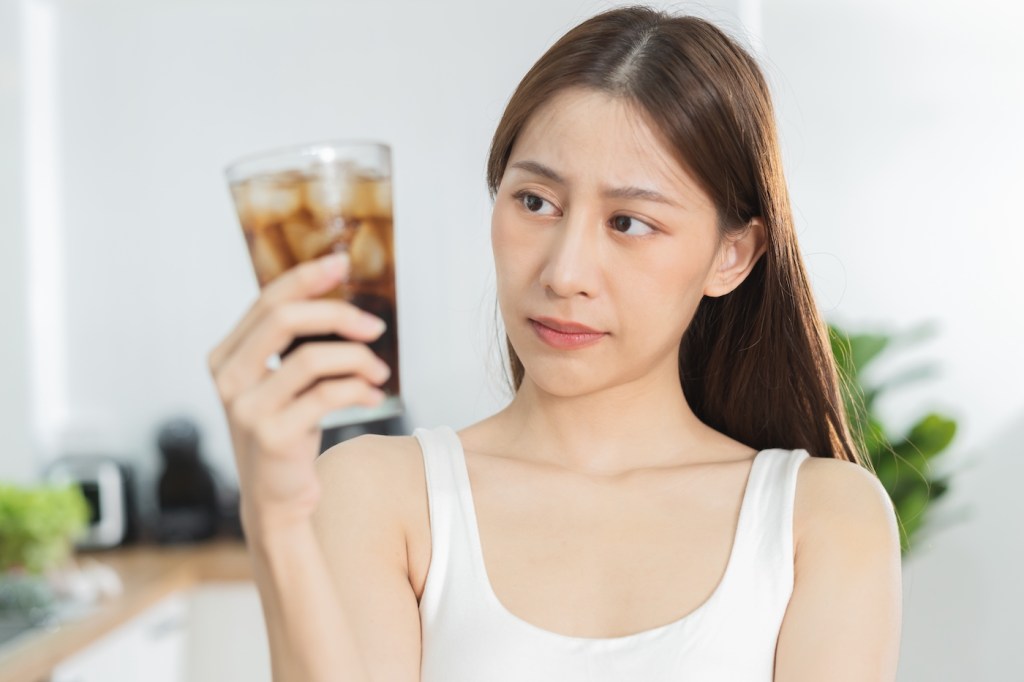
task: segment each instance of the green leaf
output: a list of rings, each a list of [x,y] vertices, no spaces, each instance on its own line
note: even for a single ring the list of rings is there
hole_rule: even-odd
[[[874,410],[875,406],[876,400],[881,390],[873,387],[864,389],[864,400],[865,406],[869,412]]]
[[[840,381],[839,392],[854,440],[862,447],[880,481],[892,499],[900,521],[901,549],[905,552],[911,548],[914,536],[923,527],[927,505],[945,494],[949,487],[948,477],[933,481],[930,460],[949,446],[955,434],[956,422],[948,417],[933,413],[923,416],[898,443],[892,443],[876,410],[878,399],[893,388],[935,376],[937,370],[933,364],[918,365],[870,385],[864,383],[861,376],[866,366],[887,349],[905,348],[933,335],[937,329],[934,323],[926,322],[908,331],[897,334],[849,334],[836,325],[828,325],[829,337]]]
[[[902,505],[906,500],[923,494],[927,502],[929,482],[927,464],[922,465],[920,460],[908,459],[898,456],[896,460],[898,467],[897,480],[893,490],[894,499],[898,499]]]
[[[905,548],[910,549],[909,538],[913,536],[923,523],[925,515],[924,513],[929,501],[929,496],[926,488],[922,486],[914,489],[905,496],[897,508],[897,512],[902,531],[906,536]]]
[[[877,456],[873,461],[876,474],[883,486],[889,493],[892,498],[897,487],[899,476],[899,466],[894,455],[890,452],[881,452]]]
[[[878,334],[860,334],[849,336],[852,355],[852,362],[856,374],[860,375],[865,367],[884,350],[890,341],[890,336]]]
[[[931,458],[948,447],[955,435],[956,429],[956,422],[945,416],[935,413],[929,413],[918,421],[911,429],[906,437],[906,441],[912,442],[925,458]]]
[[[837,326],[829,324],[828,327],[832,353],[836,360],[840,373],[844,378],[856,375],[856,368],[853,362],[853,358],[847,334]]]
[[[866,422],[863,426],[863,433],[865,448],[870,456],[874,459],[880,456],[889,449],[889,440],[881,423],[873,415],[869,415]]]
[[[933,502],[945,495],[948,491],[950,486],[948,477],[941,478],[930,481],[931,486],[930,489],[930,498]]]

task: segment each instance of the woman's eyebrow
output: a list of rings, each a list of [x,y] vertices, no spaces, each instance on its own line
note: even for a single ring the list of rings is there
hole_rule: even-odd
[[[611,198],[633,199],[644,200],[661,203],[678,208],[683,208],[678,203],[670,199],[664,195],[656,191],[644,188],[629,186],[631,187],[613,188],[606,189],[603,193],[604,196]]]
[[[679,208],[683,208],[679,204],[660,193],[654,190],[631,186],[618,188],[608,188],[603,191],[603,196],[610,198],[635,199],[644,200],[667,204]],[[533,160],[522,160],[510,164],[510,168],[520,169],[530,173],[544,177],[557,184],[565,186],[569,184],[559,173],[547,166]]]
[[[520,169],[530,173],[544,177],[560,185],[568,185],[567,181],[554,170],[538,162],[527,160],[513,162],[509,167]]]

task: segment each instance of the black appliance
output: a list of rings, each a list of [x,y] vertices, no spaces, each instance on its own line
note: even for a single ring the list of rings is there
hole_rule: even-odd
[[[217,482],[213,470],[204,462],[200,452],[200,435],[198,427],[190,419],[179,417],[165,422],[158,431],[157,442],[163,464],[157,483],[157,513],[154,532],[156,542],[163,544],[196,542],[213,537],[218,533],[220,505]]]

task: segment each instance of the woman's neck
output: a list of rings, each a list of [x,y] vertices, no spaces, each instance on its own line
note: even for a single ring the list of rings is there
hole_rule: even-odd
[[[557,395],[545,390],[527,376],[516,395],[506,408],[489,419],[489,444],[502,452],[515,452],[517,457],[546,463],[589,475],[612,476],[637,469],[673,466],[701,460],[701,450],[721,436],[697,419],[688,405],[677,377],[661,374],[583,394]]]

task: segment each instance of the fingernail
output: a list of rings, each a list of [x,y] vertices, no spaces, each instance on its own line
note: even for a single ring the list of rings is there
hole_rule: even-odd
[[[380,382],[386,381],[391,375],[391,369],[386,363],[382,362],[378,365],[376,373],[378,377]]]
[[[321,259],[322,266],[327,273],[334,276],[340,275],[347,270],[349,263],[349,255],[344,252],[334,253]]]
[[[363,313],[363,320],[368,331],[380,334],[386,330],[387,324],[380,318],[368,313]]]

